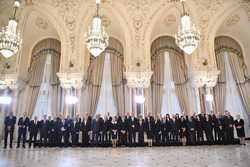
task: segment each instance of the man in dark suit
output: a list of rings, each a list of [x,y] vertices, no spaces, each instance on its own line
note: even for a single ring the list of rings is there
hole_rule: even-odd
[[[13,136],[15,126],[16,122],[16,117],[12,115],[14,114],[11,111],[8,116],[5,118],[4,123],[5,127],[4,129],[5,133],[4,142],[4,146],[5,150],[7,147],[7,143],[8,137],[10,134],[10,148],[12,148]]]
[[[137,118],[134,117],[134,115],[133,113],[131,117],[129,117],[129,122],[128,120],[129,126],[129,142],[130,146],[136,143],[136,137],[137,127],[138,123]]]
[[[120,137],[120,142],[122,146],[127,146],[127,127],[125,118],[123,115],[121,122],[121,124],[119,128],[121,129],[119,130],[120,136],[119,134]]]
[[[48,146],[53,147],[55,147],[56,143],[56,131],[55,133],[56,128],[55,124],[56,120],[53,120],[50,115],[48,118],[47,126],[48,128]]]
[[[67,119],[62,118],[61,121],[58,126],[59,126],[60,131],[59,132],[60,136],[58,137],[60,137],[59,142],[59,146],[61,147],[65,147],[66,145],[67,140],[66,142],[67,138],[68,140],[68,135],[67,133],[69,132],[66,132],[66,127],[67,129],[66,125],[67,127],[66,123]]]
[[[35,147],[37,143],[37,139],[38,131],[39,130],[37,117],[35,117],[34,120],[31,120],[29,126],[29,148],[31,148],[32,142],[33,139],[33,147]]]
[[[81,120],[78,115],[75,120],[74,122],[73,120],[73,124],[72,137],[72,145],[75,146],[79,146],[79,137],[81,126]]]
[[[98,118],[94,118],[92,119],[91,128],[92,133],[92,137],[91,141],[92,139],[91,143],[95,145],[96,144],[97,144],[98,129],[97,122]]]
[[[71,120],[69,116],[68,115],[64,122],[64,130],[65,128],[64,133],[64,145],[67,147],[71,146],[70,145],[70,140],[69,142],[70,136],[72,133],[73,125],[73,121]]]
[[[81,122],[80,130],[82,133],[82,142],[81,140],[82,146],[87,146],[89,141],[88,133],[87,128],[87,116],[83,117],[83,118]]]
[[[21,138],[23,142],[23,148],[25,148],[26,138],[27,130],[29,126],[30,119],[25,115],[27,114],[24,114],[24,116],[19,118],[18,123],[18,137],[17,144],[17,148],[21,147],[20,146]]]
[[[105,121],[106,135],[105,134],[106,138],[106,143],[111,143],[111,139],[112,129],[112,117],[111,116],[107,116],[107,120]]]
[[[55,123],[55,146],[61,146],[62,142],[61,144],[62,138],[62,134],[63,136],[62,132],[62,128],[63,124],[62,126],[62,121],[60,117],[57,117]]]
[[[168,136],[167,123],[168,123],[167,120],[167,116],[164,116],[161,120],[161,125],[162,131],[161,129],[162,133],[162,144],[165,145],[168,141]]]
[[[158,118],[155,120],[155,125],[153,129],[155,141],[157,145],[160,145],[161,143],[162,130],[162,126],[160,117],[156,117]]]
[[[104,120],[100,115],[97,122],[98,126],[98,143],[102,145],[104,144],[104,134],[103,136],[104,132]]]
[[[233,144],[234,140],[234,119],[231,115],[229,111],[227,114],[227,115],[229,122],[229,133],[228,131],[229,135],[228,133],[229,144]]]
[[[44,115],[43,120],[39,121],[39,125],[40,141],[40,145],[47,146],[48,138],[48,122],[47,117],[48,116]]]

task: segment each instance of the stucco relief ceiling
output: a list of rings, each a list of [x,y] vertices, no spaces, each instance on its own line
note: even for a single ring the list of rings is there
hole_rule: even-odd
[[[245,63],[250,67],[250,50],[249,46],[250,40],[250,28],[249,30],[250,24],[249,17],[243,7],[242,10],[236,10],[231,13],[227,18],[224,23],[219,29],[217,33],[217,36],[222,35],[227,35],[233,38],[237,41],[238,41],[241,46],[243,50],[245,59]]]
[[[138,41],[144,40],[143,33],[147,32],[146,28],[150,26],[152,20],[157,16],[155,24],[154,23],[150,37],[150,41],[161,35],[174,35],[176,32],[178,27],[181,7],[177,0],[102,0],[103,4],[101,11],[103,21],[108,33],[122,41],[126,41],[126,38],[133,33],[133,38]],[[216,22],[216,15],[221,11],[234,7],[230,4],[237,2],[242,4],[242,8],[235,12],[229,14],[226,18],[224,22],[220,27],[217,34],[230,34],[233,36],[238,36],[238,40],[241,40],[244,45],[249,43],[250,36],[244,34],[250,34],[249,30],[250,18],[250,0],[187,0],[187,9],[191,14],[197,26],[200,30],[202,34],[206,33],[212,29],[210,29],[212,20]],[[44,4],[50,7],[58,18],[61,18],[69,34],[69,41],[71,48],[76,48],[77,44],[73,44],[77,42],[73,32],[77,32],[76,28],[78,24],[82,27],[86,27],[90,22],[85,22],[78,16],[83,14],[90,15],[94,10],[94,4],[95,0],[23,0],[23,8],[31,8],[39,3],[40,4]],[[26,25],[23,36],[24,38],[24,49],[28,53],[31,47],[38,40],[48,36],[60,39],[60,34],[58,34],[58,30],[51,23],[48,18],[40,13],[34,11],[26,20]],[[14,0],[0,0],[0,25],[6,25],[12,10],[11,6]],[[128,24],[132,27],[131,34],[124,34],[124,24]],[[117,19],[117,14],[111,9],[112,7],[122,14],[120,14],[121,20]],[[163,11],[159,17],[156,12]],[[206,45],[206,42],[201,42],[201,45]],[[202,40],[206,40],[204,36],[202,36]],[[245,52],[250,53],[250,50]]]

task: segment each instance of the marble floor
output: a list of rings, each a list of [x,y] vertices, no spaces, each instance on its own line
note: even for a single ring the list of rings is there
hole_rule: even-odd
[[[241,146],[237,145],[229,146],[197,146],[175,147],[164,147],[142,148],[115,148],[117,149],[109,148],[53,148],[31,149],[21,149],[5,150],[0,147],[0,167],[131,167],[203,167],[250,167],[250,141],[247,146]]]

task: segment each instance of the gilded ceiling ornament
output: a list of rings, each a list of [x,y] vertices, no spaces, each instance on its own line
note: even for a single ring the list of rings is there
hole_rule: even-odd
[[[172,24],[176,23],[176,16],[172,14],[168,15],[164,20],[164,21],[166,25],[167,26],[174,25]]]
[[[250,23],[250,0],[249,3],[245,4],[247,3],[243,4],[243,8],[248,18],[248,19]]]
[[[25,0],[25,5],[33,5],[33,0]]]
[[[109,27],[111,23],[111,20],[106,16],[101,16],[103,26],[105,27]]]
[[[233,26],[237,24],[240,20],[240,16],[236,14],[237,15],[233,15],[227,18],[225,24],[227,26]]]
[[[74,30],[76,22],[75,19],[75,17],[71,15],[67,15],[66,17],[65,15],[65,23],[68,29],[72,31]]]
[[[134,26],[137,32],[138,31],[139,31],[143,24],[143,23],[142,19],[138,18],[134,18],[133,21]]]
[[[101,0],[102,4],[108,4],[112,3],[112,0],[102,0],[102,2]]]
[[[204,29],[208,27],[209,23],[209,16],[208,15],[204,15],[200,17],[200,23],[199,27],[202,29]]]
[[[223,0],[194,0],[196,5],[197,5],[200,10],[204,12],[205,11],[215,11],[219,8],[224,4],[225,4],[225,1]]]
[[[210,21],[213,17],[225,3],[225,1],[223,0],[193,0],[195,5],[197,6],[196,9],[196,13],[200,13],[201,14],[200,21],[199,26],[200,24],[200,30],[203,35],[206,32]]]
[[[7,9],[11,6],[12,6],[13,1],[7,0],[1,0],[0,3],[0,11],[5,10],[3,9]]]
[[[38,28],[45,30],[48,28],[48,22],[43,19],[44,18],[38,17],[37,16],[35,23]]]
[[[144,24],[143,21],[145,18],[145,17],[149,11],[152,4],[153,2],[154,4],[155,0],[130,0],[128,1],[123,1],[127,7],[127,10],[132,18],[133,22],[133,25],[135,29],[135,38],[137,45],[139,45],[141,36],[141,28],[143,25]]]
[[[67,28],[70,32],[69,41],[69,46],[71,47],[71,51],[73,54],[75,47],[75,37],[74,33],[73,33],[76,27],[76,17],[77,17],[79,13],[79,9],[81,5],[79,5],[83,2],[80,0],[46,0],[54,7],[55,7],[58,13],[63,19]]]
[[[70,31],[72,31],[76,28],[75,27],[76,18],[78,14],[81,1],[82,0],[50,0],[49,2],[55,7],[57,8],[59,14],[64,20],[67,27]]]
[[[75,46],[75,36],[72,34],[70,37],[70,43],[72,54],[74,52]]]

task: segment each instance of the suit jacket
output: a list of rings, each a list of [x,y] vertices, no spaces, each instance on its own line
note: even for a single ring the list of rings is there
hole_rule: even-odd
[[[29,127],[29,132],[32,133],[38,133],[39,128],[38,121],[36,123],[33,119],[31,122],[30,120]]]
[[[11,116],[7,116],[4,121],[5,129],[5,130],[12,131],[13,132],[15,127],[16,121],[16,117],[15,116],[9,117]],[[8,128],[9,127],[11,128]]]
[[[25,119],[22,117],[20,117],[18,121],[18,123],[19,129],[23,129],[24,130],[28,128],[29,126],[30,121],[28,117],[25,118]]]
[[[129,130],[130,132],[134,132],[137,131],[138,126],[138,122],[137,118],[135,118],[129,117],[128,123],[129,125]]]
[[[65,119],[65,125],[64,123],[65,132],[71,133],[70,132],[72,131],[74,124],[72,120],[70,119]]]
[[[44,135],[46,135],[48,132],[48,120],[42,120],[40,121],[39,122],[38,126],[39,128],[39,132]]]
[[[104,130],[104,122],[103,118],[99,118],[97,122],[97,131],[99,132],[103,132]]]
[[[75,133],[79,133],[81,128],[81,119],[80,119],[75,122],[74,123],[74,131]]]

